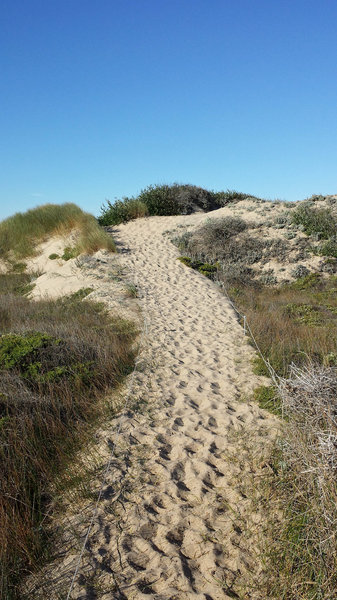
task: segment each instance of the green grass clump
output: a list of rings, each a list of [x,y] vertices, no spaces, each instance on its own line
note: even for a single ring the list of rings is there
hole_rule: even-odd
[[[272,413],[277,415],[281,415],[281,402],[274,387],[272,386],[262,386],[257,387],[254,391],[254,400],[259,403],[259,407],[267,410]]]
[[[49,255],[49,259],[52,260],[54,260],[60,258],[60,257],[57,253],[53,253]]]
[[[331,257],[333,258],[337,258],[337,242],[335,238],[335,237],[318,246],[315,251],[318,255]]]
[[[302,226],[304,231],[307,235],[318,234],[324,239],[328,239],[337,233],[337,219],[329,208],[317,208],[310,203],[303,203],[291,213],[293,224]]]
[[[79,235],[76,245],[77,253],[83,252],[92,253],[102,248],[111,251],[115,251],[115,246],[111,237],[107,235],[105,231],[100,228],[95,218],[91,215],[82,211],[79,207],[74,204],[69,203],[61,205],[47,204],[28,211],[24,213],[18,213],[6,219],[0,223],[0,257],[6,260],[13,256],[19,259],[34,255],[37,245],[51,235],[63,235],[77,229]]]
[[[285,314],[295,319],[296,322],[310,326],[318,325],[325,322],[321,317],[319,308],[315,306],[309,304],[301,303],[298,304],[294,303],[290,303],[285,306],[284,310]]]
[[[77,257],[79,253],[79,251],[76,247],[72,247],[68,246],[64,248],[64,250],[63,254],[61,258],[66,261]]]
[[[321,281],[321,277],[319,273],[310,273],[310,274],[300,277],[295,281],[290,284],[290,287],[295,290],[306,290],[315,289],[319,286]]]
[[[52,495],[60,493],[55,481],[62,481],[61,473],[66,473],[75,450],[88,440],[90,430],[105,411],[105,394],[120,383],[132,368],[134,359],[134,343],[136,332],[132,324],[108,313],[104,306],[85,299],[85,310],[82,302],[91,289],[83,289],[64,299],[32,301],[14,293],[26,274],[11,274],[0,278],[0,451],[0,596],[12,600],[19,598],[17,586],[24,573],[33,569],[43,557],[48,539],[48,527],[43,515],[52,509],[53,503]]]
[[[218,270],[218,264],[212,265],[214,264],[205,263],[200,260],[193,260],[187,256],[178,257],[178,260],[187,266],[195,270],[197,270],[202,274],[211,279],[215,279],[214,278]]]
[[[7,334],[0,336],[0,369],[7,369],[15,372],[24,379],[26,384],[33,389],[37,387],[40,388],[44,384],[54,383],[64,378],[71,380],[77,385],[89,384],[94,374],[91,369],[93,361],[73,362],[72,356],[68,355],[67,344],[64,340],[39,332],[33,332],[22,334]]]

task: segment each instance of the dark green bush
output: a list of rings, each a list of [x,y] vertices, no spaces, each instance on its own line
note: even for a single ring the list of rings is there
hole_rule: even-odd
[[[231,202],[234,202],[245,198],[250,195],[228,190],[217,192],[211,191],[194,185],[173,183],[172,185],[151,185],[141,191],[137,198],[124,198],[113,203],[108,201],[106,206],[103,205],[101,209],[102,214],[98,218],[99,223],[106,226],[111,225],[117,225],[135,218],[141,217],[147,214],[152,215],[166,215],[189,214],[196,210],[211,211],[222,207]]]
[[[113,203],[107,200],[107,206],[103,205],[101,209],[102,214],[97,218],[100,225],[108,226],[109,225],[118,225],[134,219],[146,216],[148,212],[147,206],[139,199],[135,198],[128,198],[126,197],[121,200],[117,200]]]

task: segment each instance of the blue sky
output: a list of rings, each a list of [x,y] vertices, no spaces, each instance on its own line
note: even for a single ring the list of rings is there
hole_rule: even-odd
[[[96,215],[105,199],[134,195],[150,183],[191,183],[216,190],[235,189],[264,197],[297,200],[314,193],[337,194],[337,2],[333,0],[73,0],[2,0],[0,11],[0,195],[1,205],[0,218],[48,202],[74,202]]]

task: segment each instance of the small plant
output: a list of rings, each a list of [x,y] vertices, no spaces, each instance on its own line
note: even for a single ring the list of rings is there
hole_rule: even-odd
[[[66,261],[77,257],[79,253],[78,249],[77,248],[68,246],[64,248],[63,254],[61,258]]]
[[[68,303],[69,302],[75,302],[80,301],[87,297],[92,291],[93,293],[93,288],[89,287],[85,288],[81,288],[77,291],[65,297],[64,301]]]
[[[26,269],[27,265],[25,262],[17,262],[19,263],[14,263],[12,266],[12,272],[15,273],[24,273]]]
[[[262,386],[257,387],[254,391],[254,400],[259,403],[260,408],[266,409],[274,414],[278,415],[282,415],[281,406],[281,402],[275,389],[273,386]]]
[[[187,266],[192,267],[192,259],[190,257],[186,256],[180,256],[182,257],[178,257],[178,260]]]
[[[49,259],[52,260],[54,260],[60,258],[60,257],[57,253],[53,253],[49,255]]]
[[[309,304],[301,303],[298,304],[294,303],[290,303],[285,306],[284,311],[287,316],[294,318],[296,322],[308,325],[309,326],[316,326],[322,323],[323,314],[322,316],[318,308]]]
[[[293,282],[290,286],[294,289],[301,290],[306,290],[308,289],[317,287],[317,286],[321,280],[321,275],[318,273],[310,273],[308,274],[298,278],[297,281]]]
[[[303,278],[308,276],[310,273],[309,269],[303,265],[300,264],[296,266],[291,273],[292,276],[297,279]]]
[[[126,285],[126,295],[131,298],[134,298],[138,297],[138,291],[137,286],[131,283],[130,283]]]

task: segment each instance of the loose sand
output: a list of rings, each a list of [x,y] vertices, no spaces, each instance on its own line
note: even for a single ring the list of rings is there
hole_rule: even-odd
[[[121,252],[118,256],[119,265],[138,286],[140,303],[146,328],[141,359],[132,381],[126,412],[112,423],[110,428],[98,434],[106,457],[119,429],[115,453],[71,595],[73,599],[182,600],[222,600],[228,598],[262,598],[258,585],[261,568],[257,544],[258,535],[263,525],[263,509],[259,504],[254,481],[261,473],[252,456],[261,455],[275,435],[277,420],[248,399],[260,379],[252,374],[250,361],[254,353],[243,333],[232,308],[215,284],[197,272],[187,268],[177,260],[178,251],[163,232],[186,224],[194,226],[208,217],[201,213],[187,216],[142,219],[117,227],[115,235]],[[72,506],[62,522],[72,523],[62,538],[59,557],[43,572],[42,578],[29,597],[66,598],[81,547],[95,503],[83,500],[79,507]],[[96,491],[102,480],[101,473],[96,482]],[[223,209],[212,214],[222,216]]]

